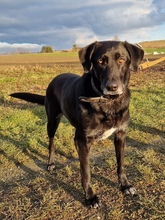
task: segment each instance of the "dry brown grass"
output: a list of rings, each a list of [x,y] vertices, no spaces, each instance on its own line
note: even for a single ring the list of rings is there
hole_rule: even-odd
[[[143,48],[165,48],[165,40],[161,40],[157,41],[150,41],[142,42],[139,44],[141,44]]]

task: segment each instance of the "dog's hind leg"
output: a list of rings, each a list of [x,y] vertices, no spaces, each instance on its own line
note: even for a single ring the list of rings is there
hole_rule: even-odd
[[[117,171],[119,184],[121,191],[125,194],[137,195],[137,191],[136,190],[129,182],[125,173],[124,168],[124,149],[125,145],[126,133],[125,131],[118,131],[115,135],[114,142],[116,154],[117,164]]]
[[[52,119],[48,119],[47,128],[48,135],[49,139],[49,147],[48,145],[49,152],[49,156],[47,169],[50,171],[54,170],[55,168],[55,154],[54,150],[55,152],[54,145],[54,135],[56,131],[60,121],[61,117],[61,116],[56,117],[58,118]]]
[[[78,153],[80,164],[81,178],[82,186],[84,190],[85,194],[85,202],[87,206],[92,206],[90,207],[97,208],[99,205],[99,200],[97,196],[94,192],[91,185],[91,181],[90,166],[89,158],[90,148],[89,144],[87,144],[87,142],[82,134],[84,132],[79,132],[78,134],[77,130],[75,136],[74,142],[75,140],[75,145]]]
[[[47,120],[47,130],[49,141],[49,147],[48,145],[49,151],[49,157],[47,169],[50,171],[54,170],[55,168],[55,162],[54,143],[54,136],[60,122],[60,121],[62,114],[59,106],[58,103],[54,100],[52,101],[46,102],[46,106]]]

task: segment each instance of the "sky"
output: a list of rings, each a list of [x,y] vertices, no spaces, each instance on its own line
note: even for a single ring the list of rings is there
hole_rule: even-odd
[[[143,41],[160,40],[165,40],[165,0],[84,0],[20,0],[0,0],[0,53],[7,53],[20,51],[35,52],[40,52],[43,45],[50,46],[55,50],[71,49],[74,44],[81,47],[85,46],[95,41],[113,40],[115,35],[122,41],[126,40],[131,43],[138,43]]]

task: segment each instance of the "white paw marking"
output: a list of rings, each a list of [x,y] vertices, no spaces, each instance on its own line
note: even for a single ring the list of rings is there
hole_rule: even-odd
[[[137,195],[138,195],[137,191],[134,187],[130,187],[130,188],[125,190],[124,194],[127,195],[134,195],[132,196]]]

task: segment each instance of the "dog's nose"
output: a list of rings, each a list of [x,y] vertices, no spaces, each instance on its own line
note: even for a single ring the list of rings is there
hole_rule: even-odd
[[[114,80],[113,81],[109,81],[106,83],[106,87],[108,91],[116,91],[118,88],[117,82]]]

